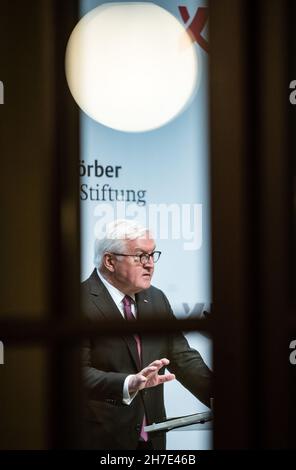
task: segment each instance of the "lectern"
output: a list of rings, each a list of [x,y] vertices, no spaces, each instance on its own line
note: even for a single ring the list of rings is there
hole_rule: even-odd
[[[161,432],[167,432],[175,429],[182,430],[209,430],[213,428],[213,411],[198,413],[179,417],[169,418],[161,422],[155,423],[149,425],[144,428],[146,432],[150,433]]]

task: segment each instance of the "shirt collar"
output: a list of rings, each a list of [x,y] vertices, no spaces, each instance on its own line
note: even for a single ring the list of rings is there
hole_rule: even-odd
[[[105,286],[117,306],[119,306],[121,303],[126,294],[124,293],[119,290],[108,281],[105,278],[99,270],[100,269],[97,269],[97,273],[100,279]],[[130,297],[135,301],[135,295],[131,293]]]

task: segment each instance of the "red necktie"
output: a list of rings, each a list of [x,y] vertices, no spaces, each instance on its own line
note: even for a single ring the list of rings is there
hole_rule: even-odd
[[[127,295],[123,298],[124,313],[125,319],[129,321],[133,321],[137,319],[133,315],[131,308],[132,302],[133,304],[133,299]],[[146,426],[146,417],[144,414],[140,435],[143,441],[148,441],[148,433],[144,431],[144,426]],[[138,354],[140,362],[141,364],[141,342],[140,338],[138,334],[134,334],[134,338],[136,342]]]
[[[133,300],[132,298],[126,295],[123,299],[122,303],[123,301],[125,319],[129,321],[135,321],[136,319],[132,312],[131,307]],[[141,365],[141,342],[140,338],[138,334],[134,334],[134,338],[136,342],[139,359]]]

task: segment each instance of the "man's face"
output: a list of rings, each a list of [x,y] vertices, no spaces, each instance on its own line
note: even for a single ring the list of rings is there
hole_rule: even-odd
[[[112,274],[112,280],[115,286],[124,293],[129,295],[134,294],[150,287],[152,277],[154,269],[154,264],[152,258],[150,257],[148,262],[144,265],[137,259],[136,261],[132,256],[124,257],[113,256],[114,270]],[[143,253],[152,253],[155,249],[155,241],[147,234],[145,238],[141,238],[134,240],[129,240],[125,243],[125,247],[122,253],[134,255],[139,255]]]

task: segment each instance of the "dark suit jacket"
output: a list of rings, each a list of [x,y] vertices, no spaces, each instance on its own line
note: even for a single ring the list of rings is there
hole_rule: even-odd
[[[148,424],[163,420],[165,415],[162,385],[139,392],[130,405],[122,405],[123,384],[127,374],[134,374],[153,361],[165,357],[170,360],[169,370],[176,375],[177,379],[200,400],[209,406],[211,393],[211,372],[206,365],[197,351],[189,347],[188,343],[183,335],[178,333],[152,337],[142,335],[142,365],[138,364],[138,358],[135,341],[132,336],[106,336],[86,342],[83,353],[83,366],[84,380],[87,392],[86,427],[86,447],[94,449],[135,449],[138,441],[143,417],[145,411]],[[125,321],[107,290],[94,270],[90,277],[82,285],[83,309],[89,320],[94,321],[112,319],[121,322]],[[137,311],[138,317],[144,319],[155,313],[162,318],[169,319],[173,314],[168,301],[163,292],[152,286],[136,295]],[[151,435],[153,443],[155,449],[165,449],[165,435],[155,436]]]

